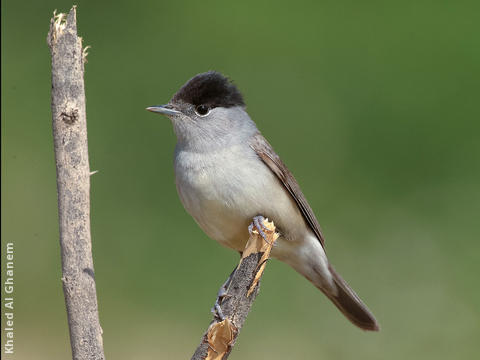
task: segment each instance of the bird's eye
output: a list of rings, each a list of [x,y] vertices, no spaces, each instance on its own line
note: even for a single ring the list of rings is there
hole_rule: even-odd
[[[210,110],[208,106],[206,105],[198,105],[196,108],[196,110],[197,114],[201,116],[205,116],[209,111]]]

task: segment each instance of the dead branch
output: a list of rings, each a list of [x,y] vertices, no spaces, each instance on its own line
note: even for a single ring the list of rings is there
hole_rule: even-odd
[[[54,147],[57,173],[57,180],[60,240],[62,264],[62,279],[70,333],[73,360],[104,360],[102,335],[102,330],[99,322],[93,262],[91,248],[90,221],[90,173],[88,155],[84,78],[84,65],[86,53],[82,46],[82,39],[77,36],[76,11],[75,5],[68,14],[56,14],[51,20],[47,41],[52,57],[52,112]]]
[[[224,318],[223,320],[216,314],[202,338],[202,340],[191,359],[196,360],[204,359],[211,360],[222,360],[227,359],[232,350],[243,324],[258,293],[260,284],[260,280],[270,254],[271,249],[278,235],[275,231],[275,227],[273,222],[264,221],[264,225],[268,228],[265,232],[267,236],[267,242],[254,230],[248,241],[239,264],[226,283],[226,288],[219,290],[223,293],[218,299],[218,303],[223,314]]]

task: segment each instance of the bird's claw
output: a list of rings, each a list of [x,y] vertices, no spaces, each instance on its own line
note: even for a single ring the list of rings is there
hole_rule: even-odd
[[[224,298],[231,296],[227,294],[227,291],[228,287],[237,268],[236,266],[235,268],[230,275],[226,281],[222,285],[217,294],[217,297],[214,306],[211,310],[211,311],[215,317],[217,317],[221,321],[225,320],[226,317],[225,317],[221,308],[220,305]]]
[[[271,244],[267,239],[267,237],[264,231],[265,230],[269,230],[264,224],[265,218],[261,215],[259,215],[254,217],[252,222],[249,226],[248,229],[250,234],[254,233],[253,232],[253,228],[255,227],[258,232],[262,237],[267,244],[271,245]]]
[[[221,309],[219,302],[219,298],[216,299],[214,306],[211,310],[211,311],[215,317],[222,321],[226,318],[225,317]]]
[[[222,310],[220,306],[221,301],[227,296],[226,284],[227,286],[230,279],[231,278],[227,279],[227,280],[225,284],[223,284],[219,291],[218,291],[216,300],[214,306],[211,310],[211,311],[214,315],[216,317],[222,321],[226,318],[225,317]]]

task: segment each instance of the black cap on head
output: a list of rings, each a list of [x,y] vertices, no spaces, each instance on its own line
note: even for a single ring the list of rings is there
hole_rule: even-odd
[[[192,104],[196,106],[201,105],[206,105],[211,108],[216,107],[224,107],[245,106],[242,95],[234,84],[227,78],[215,71],[210,71],[208,72],[199,74],[191,79],[173,96],[172,101],[175,102],[181,101]]]

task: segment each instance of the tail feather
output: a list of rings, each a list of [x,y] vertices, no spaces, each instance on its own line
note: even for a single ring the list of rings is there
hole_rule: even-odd
[[[288,251],[288,256],[278,258],[286,262],[323,292],[348,319],[355,325],[364,330],[375,331],[379,331],[379,325],[374,316],[363,302],[329,263],[323,248],[315,237],[313,237],[304,242],[302,246],[297,248],[297,252]],[[277,252],[277,256],[283,253]]]
[[[321,289],[325,294],[346,317],[354,324],[364,330],[375,331],[379,331],[380,327],[374,316],[358,296],[349,286],[346,282],[334,269],[330,264],[329,269],[337,289],[335,293]]]

